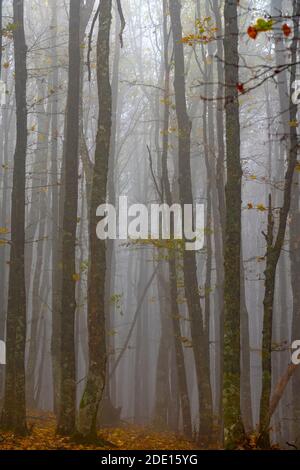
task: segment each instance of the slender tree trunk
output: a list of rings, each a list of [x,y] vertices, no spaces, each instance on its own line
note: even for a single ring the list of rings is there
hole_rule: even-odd
[[[224,340],[224,276],[223,253],[223,249],[225,237],[225,216],[226,212],[225,201],[225,156],[224,133],[224,108],[223,104],[224,96],[224,69],[223,62],[224,56],[223,45],[223,41],[221,40],[223,28],[220,10],[222,1],[218,0],[212,0],[212,6],[218,30],[217,51],[217,71],[218,83],[217,96],[218,100],[216,109],[217,142],[218,152],[216,170],[216,183],[218,194],[218,205],[221,227],[221,235],[218,230],[215,234],[215,255],[217,270],[217,287],[219,303],[219,346],[217,342],[216,354],[218,355],[219,369],[219,386],[217,387],[216,400],[218,404],[218,425],[222,431],[223,413],[223,362]]]
[[[295,167],[297,162],[298,150],[298,144],[297,129],[291,125],[289,132],[289,137],[288,166],[285,176],[283,198],[283,203],[279,213],[278,229],[276,235],[274,233],[274,219],[271,194],[269,198],[268,227],[268,231],[265,236],[267,244],[265,279],[264,312],[263,329],[262,362],[262,391],[260,405],[260,421],[259,428],[260,432],[259,445],[263,448],[270,448],[269,412],[271,393],[272,365],[271,357],[272,351],[273,315],[276,271],[284,241],[286,230],[288,214],[291,206],[291,198],[294,176]],[[293,13],[294,31],[294,36],[291,48],[291,70],[290,97],[293,93],[292,87],[296,77],[296,69],[297,45],[299,30],[300,0],[293,1],[294,9]],[[297,121],[297,105],[290,101],[289,114],[289,122]]]
[[[30,330],[28,334],[27,343],[29,343],[28,356],[28,360],[26,368],[26,392],[27,406],[31,408],[35,408],[35,375],[37,356],[38,338],[37,331],[42,305],[41,299],[45,293],[40,290],[40,278],[43,276],[42,271],[44,263],[44,250],[46,231],[47,197],[45,190],[47,185],[48,145],[48,138],[50,122],[49,118],[50,112],[50,102],[48,102],[46,110],[43,104],[45,97],[45,90],[43,85],[43,81],[38,79],[37,82],[38,98],[37,113],[37,145],[35,153],[35,160],[32,172],[37,174],[36,179],[40,190],[32,189],[32,203],[36,206],[30,213],[34,218],[28,221],[34,228],[33,233],[36,234],[36,242],[30,241],[30,246],[36,245],[35,255],[36,254],[35,266],[32,262],[34,255],[34,250],[30,248],[30,257],[26,250],[27,260],[28,277],[29,279],[27,289],[29,291],[30,283],[30,279],[32,276],[32,310],[30,320]]]
[[[300,325],[300,291],[299,287],[300,271],[300,240],[299,236],[300,232],[300,177],[298,172],[295,171],[292,192],[292,197],[290,217],[290,252],[291,274],[291,282],[293,301],[293,305],[292,330],[292,336],[291,338],[292,342],[299,339]],[[292,384],[292,403],[293,421],[292,423],[295,443],[299,448],[300,438],[300,396],[299,392],[300,388],[300,369],[298,366],[294,373]]]
[[[41,400],[43,387],[43,377],[44,377],[43,373],[45,370],[45,363],[47,347],[47,337],[46,324],[45,319],[41,319],[41,327],[39,328],[40,332],[39,331],[41,338],[41,344],[40,363],[38,368],[37,379],[37,384],[35,392],[36,398],[35,402],[36,400],[37,408],[39,405]],[[43,329],[43,334],[41,334],[41,333]]]
[[[24,21],[24,0],[13,0],[14,29],[13,33],[15,52],[15,83],[17,127],[17,136],[14,163],[11,220],[11,244],[7,323],[7,336],[6,340],[7,352],[7,358],[4,405],[2,415],[2,425],[15,433],[23,435],[27,433],[26,418],[25,387],[25,352],[26,330],[26,303],[24,258],[25,254],[25,192],[27,137],[27,115],[26,92],[27,76],[26,61],[27,49],[25,40]]]
[[[160,263],[157,279],[157,287],[159,300],[159,304],[161,324],[161,334],[159,344],[155,380],[155,402],[153,423],[156,428],[162,431],[169,429],[169,403],[171,399],[170,379],[169,375],[171,342],[170,331],[170,320],[171,310],[169,304],[170,293],[169,292],[169,285],[166,285],[165,281],[166,271],[165,264]]]
[[[115,20],[115,46],[112,69],[112,122],[108,179],[108,202],[116,207],[115,167],[116,159],[116,143],[118,123],[119,118],[118,113],[119,85],[119,77],[120,57],[121,45],[119,40],[120,24],[120,20]],[[115,306],[111,299],[114,293],[116,264],[115,253],[115,240],[107,240],[107,253],[106,260],[107,264],[106,283],[106,296],[105,305],[107,322],[106,329],[108,332],[114,329]],[[107,367],[107,374],[105,390],[105,394],[107,410],[106,413],[111,413],[114,417],[114,424],[116,424],[115,418],[116,414],[116,409],[113,413],[114,400],[116,389],[116,378],[115,373],[109,380],[110,371],[113,366],[114,358],[114,353],[107,356],[109,360]],[[107,335],[107,343],[108,351],[115,351],[115,335]]]
[[[2,31],[2,18],[3,4],[3,0],[0,0],[0,79],[1,81],[2,69],[2,40],[3,36]]]
[[[62,335],[60,356],[61,362],[61,399],[59,405],[58,433],[62,435],[71,435],[75,430],[76,395],[75,351],[74,336],[74,328],[76,304],[76,267],[75,262],[76,240],[78,197],[78,153],[80,77],[80,0],[71,0],[70,5],[69,34],[69,71],[66,126],[65,171],[65,187],[62,244],[62,300],[60,316],[60,330]]]
[[[300,291],[299,287],[300,271],[300,241],[299,237],[300,231],[300,206],[299,208],[300,193],[299,189],[300,181],[299,174],[295,174],[293,189],[293,193],[290,228],[290,250],[291,272],[291,277],[293,300],[292,338],[292,341],[299,339],[300,325]],[[299,392],[300,388],[300,369],[299,366],[294,375],[292,384],[293,404],[293,417],[294,439],[298,445],[300,441],[300,396]]]
[[[192,426],[190,404],[187,382],[186,370],[182,343],[181,338],[180,314],[177,299],[178,299],[177,278],[176,255],[176,246],[168,250],[168,268],[169,276],[171,316],[173,332],[175,357],[181,409],[182,410],[183,430],[187,436],[191,436],[192,432]],[[169,178],[168,165],[169,136],[168,134],[170,114],[170,72],[171,66],[169,62],[169,44],[167,18],[168,4],[167,0],[163,0],[163,14],[164,18],[163,23],[164,45],[164,64],[165,72],[164,99],[163,134],[162,151],[162,182],[165,201],[171,208],[172,204],[172,196]]]
[[[52,328],[51,347],[52,367],[53,395],[54,411],[58,415],[60,396],[60,341],[61,339],[59,310],[60,312],[59,295],[60,286],[59,253],[59,186],[58,145],[58,138],[59,126],[58,113],[59,109],[57,91],[58,93],[58,83],[59,75],[58,70],[57,47],[57,0],[53,0],[52,5],[52,16],[51,25],[52,37],[51,41],[52,53],[52,76],[51,87],[53,92],[51,99],[51,146],[50,150],[51,160],[51,196],[52,218],[52,312]]]
[[[251,389],[251,364],[250,345],[249,322],[249,316],[246,302],[245,271],[243,261],[243,249],[241,255],[241,411],[245,430],[248,435],[253,431],[253,417]]]
[[[199,424],[199,441],[201,445],[207,445],[211,438],[213,424],[211,386],[210,381],[210,372],[209,367],[205,360],[206,354],[206,343],[204,335],[204,330],[197,275],[196,257],[194,252],[190,251],[183,251],[183,265],[185,292],[191,324],[191,332],[195,362],[198,390],[200,423]],[[182,207],[186,204],[193,204],[190,156],[190,139],[192,126],[187,113],[185,79],[185,69],[183,45],[182,41],[181,8],[181,4],[179,0],[172,0],[169,5],[174,45],[175,75],[174,82],[177,120],[178,121],[179,135],[178,141],[179,145],[179,184],[180,200]]]
[[[223,404],[225,448],[234,448],[243,437],[244,431],[241,417],[240,396],[240,317],[241,308],[240,295],[241,290],[240,281],[241,239],[241,186],[242,172],[240,158],[240,130],[238,92],[236,86],[239,81],[238,65],[239,67],[238,45],[238,0],[228,0],[225,4],[224,10],[225,24],[224,49],[225,71],[225,78],[226,145],[227,167],[226,204],[226,215],[224,249],[225,280],[224,285],[224,361]]]
[[[3,146],[4,138],[4,111],[1,116],[0,143],[0,165],[4,165],[4,159],[3,161],[4,153],[4,144]],[[2,78],[2,22],[2,0],[0,0],[0,81]],[[3,341],[5,333],[5,316],[4,309],[1,305],[0,310],[0,340]],[[1,400],[3,390],[4,368],[0,363],[0,398]],[[3,192],[1,196],[0,211],[0,227],[2,223],[2,216],[3,210],[7,210],[3,205],[4,194],[5,188],[2,189]],[[4,278],[1,283],[0,292],[0,305],[4,300],[5,273],[3,276]],[[0,269],[5,270],[3,251],[3,246],[2,251],[0,255]],[[4,218],[3,222],[6,220]]]
[[[147,349],[147,337],[144,336],[144,324],[148,307],[147,302],[143,302],[141,313],[138,317],[136,329],[135,348],[136,352],[135,356],[134,373],[134,414],[135,424],[140,425],[146,425],[146,388],[145,365],[145,353]],[[146,254],[142,252],[140,261],[137,288],[137,293],[142,292],[147,279],[147,270]]]
[[[96,438],[96,425],[97,415],[105,384],[106,364],[105,303],[106,248],[105,241],[98,240],[96,233],[97,218],[96,211],[99,205],[105,204],[107,195],[108,166],[109,158],[112,121],[112,100],[109,67],[109,42],[112,17],[111,18],[112,0],[103,0],[100,5],[99,20],[99,28],[97,44],[97,69],[99,112],[98,129],[95,154],[95,162],[92,187],[90,215],[90,258],[88,280],[88,320],[89,342],[89,369],[86,387],[81,400],[79,413],[78,428],[79,433],[85,437]]]

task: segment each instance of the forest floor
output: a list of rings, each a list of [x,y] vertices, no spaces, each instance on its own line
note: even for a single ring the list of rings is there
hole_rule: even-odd
[[[104,449],[109,450],[197,450],[196,444],[186,440],[182,437],[168,432],[156,432],[152,429],[133,426],[125,426],[118,428],[110,428],[101,430],[99,434],[99,438],[112,444],[104,447],[81,445],[76,444],[68,438],[63,438],[56,435],[55,431],[56,425],[55,418],[51,415],[43,413],[32,413],[28,418],[29,435],[25,437],[18,437],[10,433],[0,432],[0,450],[94,450]]]

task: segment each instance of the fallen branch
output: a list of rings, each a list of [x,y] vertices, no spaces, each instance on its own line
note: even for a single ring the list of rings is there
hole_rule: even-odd
[[[144,290],[142,295],[137,306],[132,324],[131,325],[130,329],[124,344],[115,363],[114,364],[112,369],[109,375],[109,378],[111,378],[116,370],[123,356],[123,355],[127,348],[137,320],[139,315],[140,310],[142,306],[147,293],[157,273],[158,269],[158,267],[156,267]]]
[[[270,402],[268,418],[265,425],[264,429],[260,431],[260,436],[258,440],[259,445],[261,437],[263,434],[263,432],[267,431],[270,427],[270,423],[273,416],[283,395],[286,388],[291,378],[294,374],[298,366],[290,362],[287,369],[284,373],[279,380],[276,385],[272,396]]]
[[[294,364],[290,363],[288,367],[284,374],[280,379],[277,384],[271,398],[269,414],[270,418],[269,422],[270,421],[282,397],[287,385],[288,385],[290,378],[292,377],[296,370],[298,366]]]

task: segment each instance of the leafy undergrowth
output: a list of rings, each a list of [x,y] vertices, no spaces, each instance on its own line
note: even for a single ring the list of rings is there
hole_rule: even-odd
[[[180,436],[171,433],[163,432],[156,432],[150,429],[132,426],[128,426],[119,428],[103,429],[99,434],[99,438],[113,444],[104,448],[108,450],[197,450],[196,444],[188,441]],[[55,435],[55,430],[56,424],[53,416],[46,414],[40,414],[35,416],[32,414],[28,419],[29,435],[23,438],[18,437],[6,432],[0,432],[0,450],[92,450],[103,449],[103,447],[80,445],[73,442],[68,438],[63,438]]]

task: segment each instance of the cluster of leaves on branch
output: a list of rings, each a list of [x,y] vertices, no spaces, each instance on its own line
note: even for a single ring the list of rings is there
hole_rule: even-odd
[[[202,19],[197,19],[195,23],[196,28],[197,32],[194,34],[190,34],[182,38],[181,42],[190,46],[192,46],[196,43],[206,44],[216,39],[215,34],[218,30],[212,22],[212,17],[205,17]]]
[[[274,19],[270,18],[271,19],[258,18],[255,23],[249,26],[247,30],[247,33],[250,38],[254,40],[256,39],[259,33],[271,31],[273,30],[275,23]],[[286,23],[284,23],[281,28],[283,34],[287,39],[291,35],[292,31],[291,27]],[[243,94],[247,92],[243,83],[236,83],[236,87],[239,93]],[[290,123],[291,128],[294,125]],[[296,126],[297,128],[298,122]]]
[[[274,26],[275,22],[272,18],[270,19],[258,18],[255,24],[250,25],[248,28],[247,33],[250,38],[255,40],[257,37],[259,33],[264,32],[272,31]],[[285,37],[289,37],[291,35],[292,31],[291,27],[286,23],[284,23],[281,28],[282,31]]]

